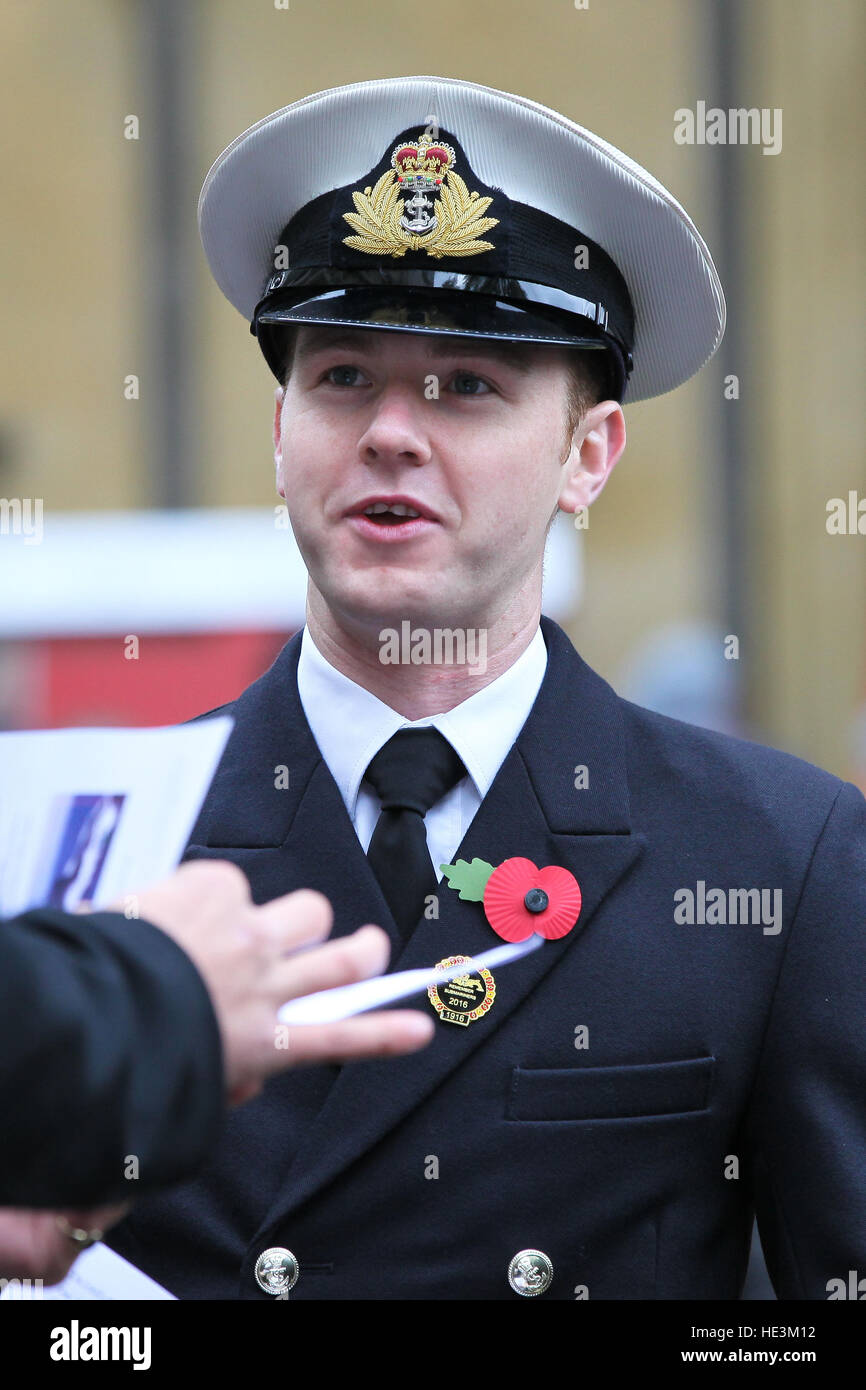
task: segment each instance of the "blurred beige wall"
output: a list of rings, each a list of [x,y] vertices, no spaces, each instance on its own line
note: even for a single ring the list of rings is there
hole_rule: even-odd
[[[751,717],[761,737],[849,776],[852,770],[849,727],[864,694],[866,537],[828,537],[824,525],[826,500],[857,486],[866,497],[861,438],[863,387],[863,89],[860,72],[866,12],[858,0],[767,0],[747,7],[743,104],[784,108],[784,148],[777,157],[741,148],[747,204],[740,210],[749,235],[743,286],[753,364],[740,383],[754,458],[745,546],[751,575],[752,648],[741,653]],[[147,300],[147,89],[143,82],[140,23],[147,6],[132,0],[42,0],[37,6],[13,0],[0,13],[3,60],[0,106],[5,137],[3,370],[0,427],[10,442],[0,495],[44,496],[46,508],[136,506],[146,503],[153,434],[146,376],[139,402],[123,400],[123,378],[146,360],[143,307]],[[444,0],[434,7],[411,0],[291,0],[287,11],[265,0],[201,0],[194,4],[190,66],[194,154],[187,194],[191,228],[201,179],[224,146],[260,117],[315,90],[365,78],[433,71],[514,90],[564,112],[644,163],[683,202],[713,249],[719,217],[712,150],[674,143],[674,111],[705,97],[713,61],[702,0],[590,0],[586,10],[564,0]],[[634,645],[659,625],[704,618],[728,632],[720,585],[718,428],[722,375],[718,361],[670,396],[626,409],[631,441],[585,533],[587,591],[570,628],[585,657],[614,683]],[[271,431],[273,381],[243,320],[215,289],[201,254],[194,264],[197,370],[194,397],[201,503],[269,505],[274,499]],[[143,118],[140,142],[123,140],[123,117],[133,111]]]
[[[142,292],[139,241],[136,224],[140,209],[140,145],[123,139],[123,116],[140,108],[141,90],[136,66],[130,5],[113,0],[44,1],[8,0],[0,9],[0,128],[3,142],[2,243],[3,330],[0,345],[0,428],[5,446],[0,461],[0,496],[43,497],[45,509],[137,505],[146,461],[142,447],[141,404],[124,400],[123,377],[136,371],[140,350],[138,295]]]
[[[826,528],[828,499],[866,496],[863,416],[866,399],[866,317],[864,313],[866,222],[866,92],[862,76],[866,51],[866,6],[842,0],[812,6],[805,0],[771,0],[755,10],[756,85],[785,110],[785,150],[755,188],[752,224],[758,273],[752,281],[762,370],[752,385],[763,477],[756,507],[755,548],[759,563],[759,585],[755,593],[756,637],[763,654],[752,688],[753,707],[765,712],[774,739],[837,771],[856,771],[866,790],[866,747],[859,767],[852,768],[850,752],[851,710],[866,699],[866,534],[829,535]]]

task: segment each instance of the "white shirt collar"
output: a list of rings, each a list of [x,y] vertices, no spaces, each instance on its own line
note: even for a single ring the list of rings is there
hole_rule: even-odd
[[[498,678],[447,712],[410,721],[332,666],[319,651],[305,626],[303,633],[297,672],[299,698],[314,737],[340,791],[350,817],[354,818],[359,788],[370,760],[400,728],[436,727],[458,753],[483,800],[500,767],[527,718],[544,679],[548,654],[540,626],[519,658]]]

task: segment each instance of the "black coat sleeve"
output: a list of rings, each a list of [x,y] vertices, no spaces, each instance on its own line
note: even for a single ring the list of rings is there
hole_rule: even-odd
[[[850,1270],[866,1275],[866,802],[855,786],[843,785],[813,852],[790,933],[770,1012],[753,1094],[749,1126],[754,1152],[758,1224],[770,1274],[779,1298],[824,1300],[852,1295],[838,1291],[848,1286]]]
[[[203,1162],[218,1135],[225,1105],[223,1061],[219,1028],[207,989],[193,963],[170,936],[150,924],[109,911],[78,917],[42,908],[0,925],[0,1206],[52,1207],[101,1205],[126,1200],[188,1176]]]

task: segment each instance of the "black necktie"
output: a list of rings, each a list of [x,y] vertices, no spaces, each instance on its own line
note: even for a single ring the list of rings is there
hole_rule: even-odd
[[[368,858],[403,939],[407,938],[423,913],[426,897],[437,892],[437,880],[427,845],[424,815],[467,773],[462,760],[439,731],[431,728],[398,731],[371,760],[364,776],[380,798],[382,809],[368,849]]]

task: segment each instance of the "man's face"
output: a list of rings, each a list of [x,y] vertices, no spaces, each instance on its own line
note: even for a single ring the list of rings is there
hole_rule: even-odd
[[[504,616],[519,594],[538,583],[546,532],[566,481],[566,351],[555,347],[519,345],[400,332],[305,326],[298,330],[292,369],[283,397],[278,391],[275,436],[278,484],[314,588],[337,620],[354,628],[376,629],[408,619],[420,626],[484,627]],[[382,503],[395,503],[422,513],[417,519],[381,512]],[[364,514],[378,502],[379,514]]]

